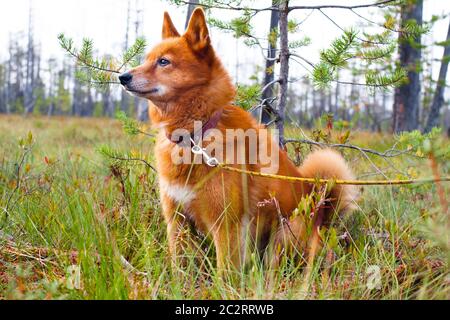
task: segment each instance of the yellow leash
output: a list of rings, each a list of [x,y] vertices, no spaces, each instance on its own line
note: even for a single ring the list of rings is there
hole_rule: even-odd
[[[287,176],[264,173],[246,170],[228,166],[219,162],[217,158],[209,156],[205,149],[199,145],[191,138],[191,142],[193,146],[191,149],[192,153],[196,155],[202,155],[206,160],[206,164],[211,167],[220,168],[232,172],[273,179],[296,182],[317,183],[328,183],[330,182],[336,185],[362,185],[373,186],[396,185],[401,185],[424,184],[429,183],[450,182],[450,177],[429,178],[423,179],[388,180],[347,180],[331,179],[309,178]]]
[[[322,179],[309,178],[295,177],[271,174],[264,173],[251,171],[228,166],[221,164],[217,164],[217,167],[231,172],[235,172],[245,174],[252,176],[265,177],[265,178],[276,179],[295,182],[318,183],[326,183],[330,182],[339,185],[369,185],[373,186],[392,185],[401,185],[422,184],[429,183],[446,182],[450,182],[450,177],[434,178],[419,179],[399,180],[344,180]]]

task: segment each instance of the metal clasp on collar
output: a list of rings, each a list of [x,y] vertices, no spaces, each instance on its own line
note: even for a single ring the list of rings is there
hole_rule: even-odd
[[[219,165],[219,161],[215,157],[211,157],[207,154],[206,149],[203,148],[198,144],[193,140],[195,139],[190,138],[192,145],[193,145],[191,149],[192,153],[198,155],[202,155],[206,160],[206,164],[211,167],[216,167]]]

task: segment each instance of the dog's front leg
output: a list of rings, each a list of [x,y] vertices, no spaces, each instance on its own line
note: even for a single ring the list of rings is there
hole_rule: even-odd
[[[187,249],[190,245],[190,241],[192,241],[189,236],[189,230],[188,223],[185,216],[179,212],[180,207],[169,197],[162,193],[162,206],[163,212],[167,225],[167,237],[169,246],[169,250],[173,266],[176,268],[185,268],[188,264]]]
[[[248,241],[246,231],[242,221],[235,219],[226,219],[217,227],[216,227],[213,233],[213,238],[216,250],[217,263],[217,267],[219,274],[229,271],[240,271],[243,267],[245,263],[248,246]]]

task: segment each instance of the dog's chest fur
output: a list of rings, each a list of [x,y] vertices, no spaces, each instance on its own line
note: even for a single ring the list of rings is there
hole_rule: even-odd
[[[162,192],[176,203],[184,206],[188,206],[196,197],[196,193],[193,187],[187,184],[182,184],[177,182],[173,182],[167,181],[164,177],[160,177],[160,182],[159,180],[160,188],[161,192]]]

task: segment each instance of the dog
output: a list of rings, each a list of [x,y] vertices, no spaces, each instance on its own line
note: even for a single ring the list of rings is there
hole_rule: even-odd
[[[308,251],[308,225],[313,222],[313,232],[317,237],[320,226],[325,224],[337,213],[349,212],[353,210],[357,192],[354,187],[337,185],[321,190],[312,183],[274,179],[264,176],[253,176],[211,165],[206,161],[220,157],[229,167],[286,176],[340,179],[353,179],[353,174],[340,154],[329,149],[312,152],[304,161],[301,167],[296,167],[266,128],[258,124],[248,112],[233,104],[237,92],[231,79],[212,47],[204,11],[198,7],[192,14],[186,32],[181,36],[165,11],[162,32],[163,41],[149,52],[143,64],[120,75],[119,79],[124,88],[133,95],[149,100],[149,115],[152,125],[159,130],[155,150],[162,210],[167,226],[167,233],[170,253],[176,263],[180,262],[188,244],[186,240],[186,229],[189,220],[202,233],[209,236],[215,247],[218,270],[225,270],[231,268],[241,269],[246,263],[252,246],[264,254],[271,245],[275,255],[289,251],[304,252]],[[299,208],[299,202],[312,193],[323,193],[322,203],[313,213],[312,218]],[[271,168],[258,159],[251,161],[250,157],[264,149],[271,150],[270,156],[277,159],[277,165]],[[239,142],[236,136],[227,135],[228,130],[243,132],[253,131],[257,147],[253,148],[249,135]],[[179,155],[192,156],[192,163],[174,161]],[[181,129],[188,133],[186,142],[180,143],[179,135],[174,134]],[[216,137],[207,141],[208,131],[215,131]],[[199,130],[195,129],[195,122],[203,123]],[[198,154],[193,154],[192,146],[197,146]],[[196,144],[196,140],[203,140],[201,147]],[[209,155],[201,148],[213,150]]]

